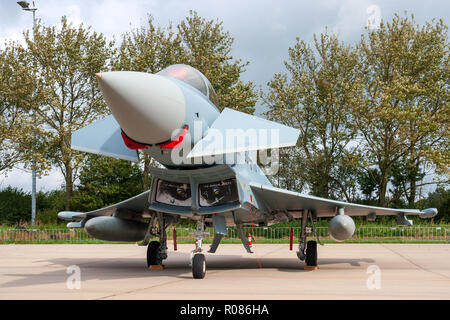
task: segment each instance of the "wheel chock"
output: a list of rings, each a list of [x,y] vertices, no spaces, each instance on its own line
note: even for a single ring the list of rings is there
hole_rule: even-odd
[[[309,266],[305,265],[304,268],[304,270],[318,270],[319,268],[319,266]]]
[[[150,265],[148,269],[151,270],[164,270],[165,268],[165,266],[163,265]]]

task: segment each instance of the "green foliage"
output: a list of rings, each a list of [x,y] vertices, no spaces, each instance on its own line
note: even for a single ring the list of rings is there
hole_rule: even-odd
[[[36,196],[36,205],[37,209],[36,218],[36,222],[47,225],[55,225],[63,223],[62,221],[57,218],[57,213],[65,209],[65,192],[62,190],[55,190],[47,192],[38,192]]]
[[[13,225],[26,224],[31,221],[31,194],[18,189],[16,188],[8,187],[0,191],[0,223],[2,224]],[[57,212],[64,210],[64,199],[65,195],[63,191],[57,190],[47,192],[38,192],[36,195],[36,224],[56,224],[61,223],[57,218]]]
[[[379,29],[369,31],[355,48],[359,55],[359,77],[364,85],[359,103],[351,105],[349,109],[354,118],[353,122],[362,139],[361,151],[365,156],[363,166],[367,168],[376,167],[380,173],[377,183],[379,205],[389,204],[388,195],[388,184],[396,163],[401,162],[405,164],[406,175],[403,180],[402,190],[395,189],[406,197],[412,206],[419,188],[416,184],[418,174],[410,174],[425,165],[432,165],[437,172],[444,173],[449,171],[449,143],[450,97],[448,89],[449,81],[449,49],[447,35],[447,27],[442,20],[428,23],[421,27],[415,24],[414,17],[400,17],[396,14],[391,22],[381,22]],[[391,200],[397,200],[399,196],[394,194]]]
[[[125,200],[142,192],[142,173],[138,166],[127,161],[108,158],[95,155],[89,155],[81,170],[79,178],[80,182],[72,199],[71,205],[74,210],[84,212],[100,208]]]
[[[440,222],[450,222],[450,189],[445,189],[439,186],[434,192],[430,193],[426,199],[421,204],[423,208],[438,208],[438,215],[433,219]]]
[[[33,151],[30,147],[30,137],[33,130],[33,124],[28,121],[29,113],[22,109],[21,106],[31,99],[33,94],[33,80],[30,75],[23,72],[23,68],[18,57],[23,58],[23,54],[19,50],[7,46],[6,50],[0,50],[0,172],[10,169],[16,164],[29,158]],[[9,45],[14,47],[14,44]]]
[[[360,85],[357,76],[357,55],[354,50],[340,42],[335,35],[322,34],[320,38],[315,37],[314,51],[303,41],[298,38],[294,47],[289,48],[289,60],[284,62],[288,73],[277,73],[268,84],[270,91],[266,94],[262,94],[263,101],[269,109],[266,114],[268,118],[299,129],[301,133],[298,144],[289,157],[290,167],[296,168],[295,172],[282,172],[282,180],[289,179],[293,177],[306,182],[312,194],[318,196],[336,198],[341,198],[343,194],[347,194],[345,187],[336,177],[337,170],[342,175],[347,172],[342,167],[351,167],[352,157],[348,155],[349,148],[348,144],[355,136],[355,131],[351,123],[351,117],[347,110],[349,104],[355,103]]]
[[[23,191],[16,188],[8,187],[0,191],[0,223],[5,224],[12,224],[17,223],[20,221],[27,221],[31,220],[31,195]]]
[[[27,31],[23,34],[26,46],[16,43],[7,43],[5,50],[6,63],[12,71],[14,78],[24,80],[26,90],[15,84],[15,94],[7,95],[10,113],[13,106],[20,108],[22,116],[27,116],[25,120],[33,129],[24,132],[19,123],[15,128],[22,131],[20,147],[31,152],[24,153],[27,157],[22,160],[30,166],[35,159],[41,171],[57,165],[65,179],[66,193],[66,209],[69,209],[69,202],[79,167],[86,155],[70,149],[71,133],[108,113],[106,106],[97,84],[95,73],[109,69],[109,63],[114,53],[113,43],[106,41],[105,37],[81,25],[75,28],[65,17],[61,17],[61,27],[43,25],[39,22],[32,32]],[[1,79],[2,86],[11,79]]]

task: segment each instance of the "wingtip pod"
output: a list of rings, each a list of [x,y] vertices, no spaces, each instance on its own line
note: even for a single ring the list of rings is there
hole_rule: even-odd
[[[419,217],[424,219],[428,218],[432,218],[438,214],[438,210],[435,208],[429,208],[422,210],[419,215]]]
[[[67,211],[63,211],[58,213],[58,218],[62,220],[67,220],[69,221],[74,219],[75,217],[73,216],[76,216],[81,214],[83,214],[79,212]]]

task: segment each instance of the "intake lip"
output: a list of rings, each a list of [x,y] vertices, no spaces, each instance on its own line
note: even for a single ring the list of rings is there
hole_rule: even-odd
[[[190,126],[186,125],[181,129],[181,133],[179,134],[174,138],[170,140],[154,144],[147,144],[135,141],[131,138],[122,130],[121,129],[121,134],[126,146],[130,149],[136,150],[139,149],[144,149],[148,147],[155,146],[166,149],[173,149],[181,145],[187,132]]]

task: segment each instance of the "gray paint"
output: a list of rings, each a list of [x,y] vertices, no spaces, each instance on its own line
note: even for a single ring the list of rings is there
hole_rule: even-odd
[[[119,125],[112,115],[110,115],[100,120],[96,121],[85,127],[78,130],[72,134],[71,148],[75,150],[106,156],[129,161],[138,162],[138,156],[137,151],[127,148],[121,136],[121,130]]]
[[[115,217],[102,216],[100,217],[96,217],[91,219],[86,222],[85,227],[86,232],[93,237],[98,239],[110,241],[128,241],[133,242],[143,240],[147,229],[147,224],[145,223],[117,218]]]
[[[225,108],[220,115],[211,126],[211,129],[204,138],[195,145],[188,157],[189,158],[216,155],[247,151],[285,147],[295,145],[301,132],[297,129],[251,115],[227,108]],[[244,133],[242,134],[236,134],[236,139],[224,141],[229,132]],[[255,139],[244,139],[246,133],[250,133],[256,133]],[[215,139],[214,132],[220,132],[223,138],[222,141]],[[279,134],[272,139],[272,131]],[[263,133],[267,134],[264,138],[260,135]]]
[[[146,73],[125,71],[110,72],[102,73],[98,81],[104,97],[115,118],[118,122],[123,130],[129,137],[135,141],[148,144],[154,144],[164,142],[171,139],[172,132],[177,129],[181,129],[184,124],[185,114],[185,101],[184,96],[180,88],[169,79],[161,76]]]
[[[339,214],[330,220],[329,227],[329,233],[331,237],[337,241],[344,241],[352,237],[356,228],[353,220],[350,216],[343,214]]]
[[[225,218],[223,215],[215,214],[217,215],[213,215],[213,222],[214,230],[215,234],[228,235]]]
[[[253,182],[249,184],[259,202],[264,202],[267,208],[274,210],[284,211],[283,210],[294,211],[304,209],[315,211],[319,217],[330,217],[335,215],[338,208],[343,208],[346,215],[355,216],[366,216],[374,212],[377,216],[386,215],[396,215],[399,213],[403,213],[411,215],[423,215],[422,211],[415,209],[400,209],[379,207],[363,205],[327,199],[285,190],[265,185],[258,184]]]

